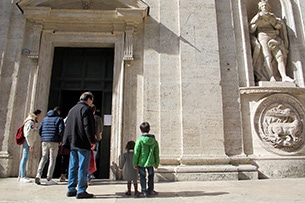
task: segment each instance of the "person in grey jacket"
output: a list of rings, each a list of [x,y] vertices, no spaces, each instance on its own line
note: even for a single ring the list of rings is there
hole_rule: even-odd
[[[134,149],[135,143],[134,141],[129,141],[126,145],[126,147],[125,148],[127,152],[126,152],[120,157],[119,170],[122,171],[123,171],[123,179],[127,181],[127,191],[125,194],[129,196],[131,195],[131,185],[133,181],[134,189],[134,195],[137,196],[139,195],[138,188],[138,182],[137,184],[138,176],[138,172],[137,170],[133,168],[133,166],[132,162]]]
[[[48,160],[48,156],[49,158],[49,163],[47,175],[47,180],[46,184],[50,185],[57,184],[56,182],[52,181],[52,178],[56,162],[56,158],[58,153],[58,147],[61,142],[64,130],[64,123],[62,117],[60,117],[60,107],[56,107],[52,110],[48,111],[47,115],[42,121],[38,130],[39,130],[39,135],[41,136],[42,148],[42,156],[37,170],[37,174],[35,178],[35,183],[39,185],[42,183],[40,181],[42,173],[46,163]]]

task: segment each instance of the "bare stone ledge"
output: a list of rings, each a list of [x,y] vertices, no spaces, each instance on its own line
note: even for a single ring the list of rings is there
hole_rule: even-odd
[[[241,87],[240,90],[240,94],[242,95],[253,94],[276,93],[283,93],[300,94],[305,94],[305,88],[295,87],[262,87],[254,86],[252,87]]]

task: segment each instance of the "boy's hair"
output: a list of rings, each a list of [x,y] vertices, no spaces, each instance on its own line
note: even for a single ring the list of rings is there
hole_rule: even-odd
[[[125,149],[128,150],[134,149],[135,143],[134,141],[129,141],[126,145]]]
[[[140,129],[142,133],[148,133],[150,130],[150,124],[148,122],[144,122],[140,125]]]

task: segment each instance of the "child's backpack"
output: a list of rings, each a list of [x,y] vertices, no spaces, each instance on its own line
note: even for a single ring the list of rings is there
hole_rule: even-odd
[[[18,128],[16,134],[15,138],[16,140],[16,144],[21,145],[24,143],[25,139],[23,129],[24,129],[24,125],[27,121],[30,121],[28,120],[26,120],[25,123]],[[31,120],[33,119],[29,119]]]

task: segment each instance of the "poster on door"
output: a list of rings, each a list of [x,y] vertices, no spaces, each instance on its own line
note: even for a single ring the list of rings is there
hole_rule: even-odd
[[[112,120],[112,115],[104,115],[104,126],[111,126]]]

